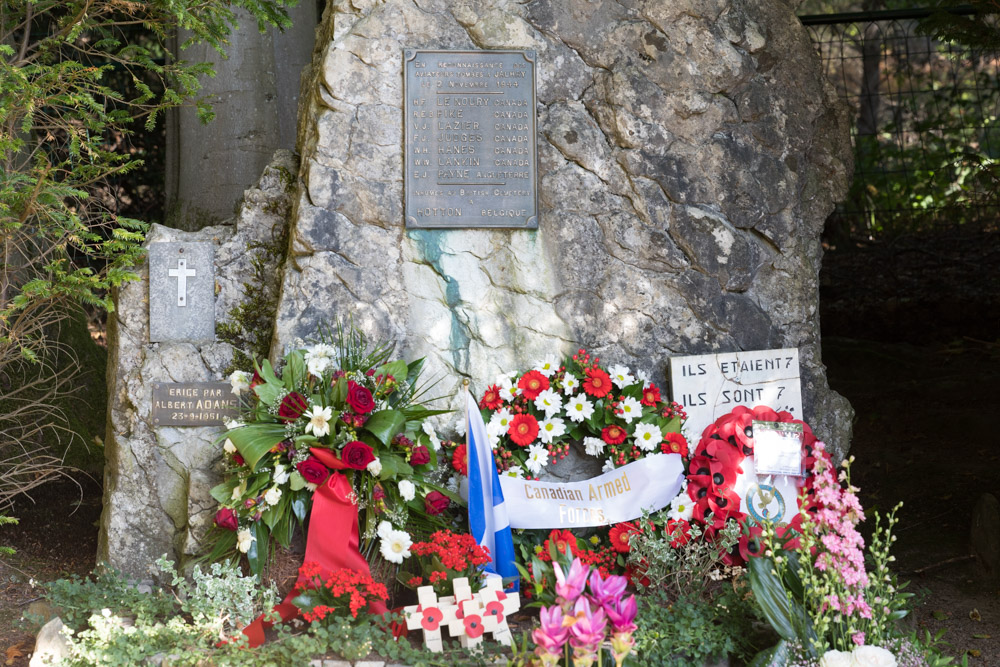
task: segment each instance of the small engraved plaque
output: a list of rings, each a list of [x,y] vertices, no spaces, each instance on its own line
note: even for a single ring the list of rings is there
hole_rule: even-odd
[[[490,227],[535,229],[538,225],[534,51],[456,51],[407,49],[404,54],[405,210],[407,228],[451,228]]]
[[[148,249],[149,279],[150,342],[183,341],[206,341],[215,339],[215,300],[214,243],[202,241],[198,242],[159,242],[150,244]]]
[[[239,413],[239,404],[237,396],[233,394],[231,384],[224,382],[158,383],[152,384],[152,418],[155,426],[210,426],[223,425],[228,421],[236,418]]]

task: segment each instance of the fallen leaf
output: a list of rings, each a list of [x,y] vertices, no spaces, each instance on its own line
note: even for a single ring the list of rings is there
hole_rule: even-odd
[[[932,612],[932,617],[936,620],[945,620],[949,617],[947,613],[941,610],[936,610]]]
[[[992,635],[986,634],[973,634],[972,637],[978,639],[990,639]]]
[[[977,658],[981,656],[981,652],[979,650],[973,649],[968,649],[966,652],[969,656]]]
[[[982,620],[981,615],[978,609],[974,608],[969,614],[969,618],[974,621],[979,622]]]
[[[23,641],[11,646],[6,649],[6,665],[13,665],[15,660],[22,657],[24,655],[21,649],[23,645]]]

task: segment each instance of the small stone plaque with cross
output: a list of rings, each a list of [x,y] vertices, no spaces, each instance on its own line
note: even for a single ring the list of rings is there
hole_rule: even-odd
[[[214,245],[210,242],[159,242],[150,244],[148,249],[149,267],[149,290],[150,342],[185,341],[206,341],[215,339],[215,300]]]

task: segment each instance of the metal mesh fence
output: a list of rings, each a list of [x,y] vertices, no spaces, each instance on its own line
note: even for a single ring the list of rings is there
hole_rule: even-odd
[[[1000,82],[997,77],[1000,55],[918,34],[918,22],[930,13],[918,10],[801,17],[821,56],[829,79],[849,106],[855,154],[855,173],[849,196],[828,221],[828,227],[869,239],[932,228],[974,225],[995,230],[1000,211],[998,193],[1000,160]]]

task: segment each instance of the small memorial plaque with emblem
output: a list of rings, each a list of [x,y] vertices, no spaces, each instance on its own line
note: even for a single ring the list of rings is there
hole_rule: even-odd
[[[237,397],[233,394],[231,384],[224,382],[157,383],[152,383],[152,418],[155,426],[207,426],[222,425],[238,416],[239,406]]]
[[[538,227],[534,51],[453,51],[408,49],[404,52],[405,200],[406,227],[413,228],[461,228],[484,227],[533,229]]]
[[[210,242],[159,242],[150,244],[148,250],[149,272],[149,294],[150,342],[187,341],[202,341],[213,340],[215,336],[215,300],[214,245]]]

